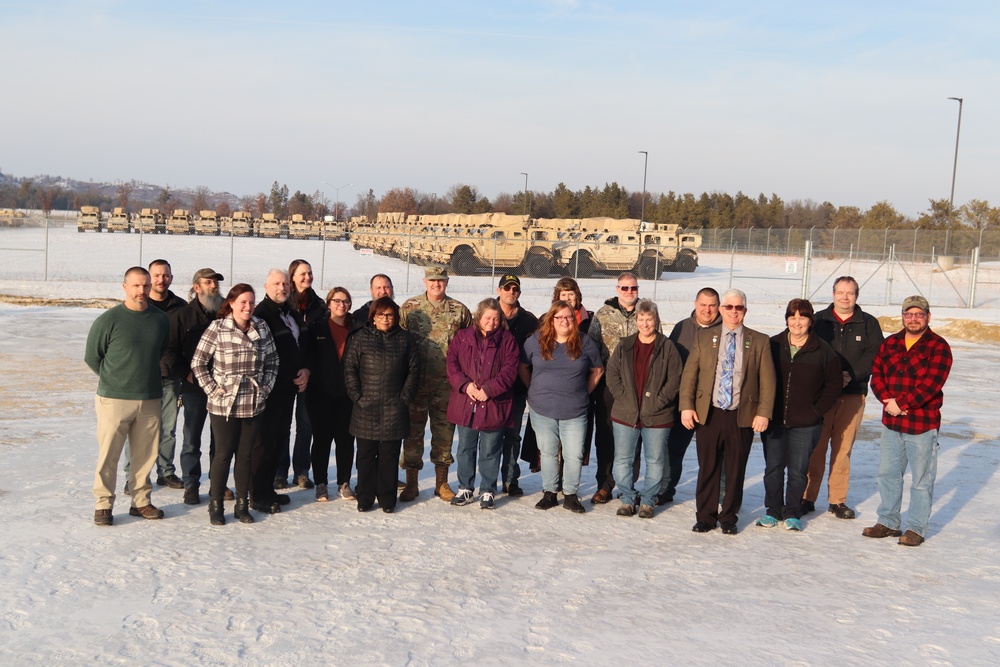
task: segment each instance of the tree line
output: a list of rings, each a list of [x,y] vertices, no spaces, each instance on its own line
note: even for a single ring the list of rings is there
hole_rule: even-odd
[[[421,192],[411,187],[392,187],[378,198],[372,189],[358,193],[352,208],[345,201],[333,202],[321,191],[291,193],[287,184],[273,183],[269,193],[240,196],[214,193],[204,185],[186,193],[159,186],[142,186],[132,181],[74,191],[47,183],[53,179],[18,179],[0,174],[0,208],[14,208],[75,210],[85,205],[99,206],[104,210],[120,206],[131,212],[147,207],[167,212],[179,207],[195,211],[213,209],[221,216],[230,215],[233,210],[246,210],[258,217],[268,212],[283,220],[300,213],[305,219],[321,219],[329,214],[341,219],[352,215],[374,217],[377,212],[404,212],[408,214],[479,213],[498,212],[542,218],[642,218],[650,222],[675,224],[690,229],[742,228],[895,229],[983,229],[1000,225],[1000,207],[992,207],[988,201],[973,199],[951,210],[947,199],[930,199],[928,209],[916,218],[903,215],[888,201],[879,201],[867,209],[808,200],[783,201],[777,194],[748,196],[743,193],[704,192],[699,195],[673,193],[631,192],[614,182],[573,191],[560,182],[552,192],[533,191],[497,194],[493,199],[483,196],[475,185],[455,184],[443,194]]]

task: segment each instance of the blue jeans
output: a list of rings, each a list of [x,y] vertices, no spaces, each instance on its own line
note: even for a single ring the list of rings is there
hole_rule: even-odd
[[[801,504],[807,485],[809,463],[822,429],[822,423],[814,426],[790,428],[778,425],[773,426],[771,430],[762,434],[765,462],[764,484],[765,488],[765,504],[768,514],[779,520],[791,518],[801,518],[802,514]],[[785,486],[785,472],[787,468],[787,490]]]
[[[208,416],[206,394],[200,389],[185,389],[182,394],[184,417],[183,439],[180,458],[184,488],[199,485],[202,473],[201,461],[202,455],[201,440],[204,426]],[[210,428],[210,464],[215,454],[215,437]]]
[[[518,462],[521,446],[521,434],[523,417],[526,407],[526,396],[515,395],[512,402],[511,426],[503,428],[503,437],[501,475],[503,484],[508,485],[519,480],[520,470]]]
[[[564,463],[562,486],[565,495],[575,495],[579,488],[583,459],[587,420],[586,414],[572,419],[557,420],[546,417],[531,409],[530,416],[540,452],[543,491],[556,492],[559,481],[559,448],[561,443]]]
[[[480,477],[480,493],[495,493],[500,465],[501,451],[503,444],[503,429],[492,431],[478,431],[458,424],[456,428],[458,436],[458,447],[455,457],[457,464],[457,475],[460,489],[475,490],[476,459],[478,454]]]
[[[938,430],[934,429],[918,435],[903,434],[883,427],[880,447],[881,453],[877,482],[881,499],[878,509],[878,522],[892,529],[901,529],[901,506],[903,486],[903,477],[908,462],[912,477],[908,515],[907,528],[922,536],[926,533],[930,515],[937,469]]]
[[[622,503],[628,505],[636,505],[637,493],[634,484],[634,464],[639,437],[641,434],[643,444],[642,448],[646,465],[643,489],[638,501],[642,505],[655,506],[664,474],[666,444],[671,428],[634,428],[612,421],[615,454],[614,465],[614,477],[620,491]]]
[[[173,378],[161,378],[162,389],[161,408],[161,424],[156,465],[158,477],[163,477],[174,474],[176,470],[173,461],[176,443],[176,425],[178,413],[177,398],[180,382]],[[130,460],[129,449],[127,446],[124,450],[124,470],[127,478],[130,470]]]

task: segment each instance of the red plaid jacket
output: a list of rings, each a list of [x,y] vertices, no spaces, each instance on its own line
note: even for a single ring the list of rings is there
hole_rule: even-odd
[[[883,409],[882,422],[889,430],[914,435],[941,428],[940,409],[943,403],[943,387],[948,377],[952,364],[952,354],[947,342],[928,328],[917,342],[907,351],[905,343],[905,329],[886,338],[881,345],[873,363],[871,386],[875,397],[881,402],[894,397],[897,404],[906,414],[891,416]]]

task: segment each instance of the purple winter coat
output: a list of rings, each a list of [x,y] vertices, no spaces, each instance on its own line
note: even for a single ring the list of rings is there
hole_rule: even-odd
[[[447,418],[451,423],[482,431],[494,431],[505,427],[511,416],[513,395],[512,390],[517,374],[520,355],[518,344],[513,334],[504,329],[496,329],[484,337],[476,326],[459,330],[449,347],[446,359],[448,379],[451,389],[447,411]],[[484,402],[473,401],[464,391],[469,382],[475,382],[491,398]]]

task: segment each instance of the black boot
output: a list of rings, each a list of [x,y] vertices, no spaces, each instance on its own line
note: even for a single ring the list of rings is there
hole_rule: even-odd
[[[225,525],[223,502],[220,500],[211,499],[209,506],[209,511],[210,521],[212,525]]]
[[[250,513],[248,507],[248,502],[246,498],[235,500],[234,514],[235,518],[242,523],[253,523],[254,519]]]

